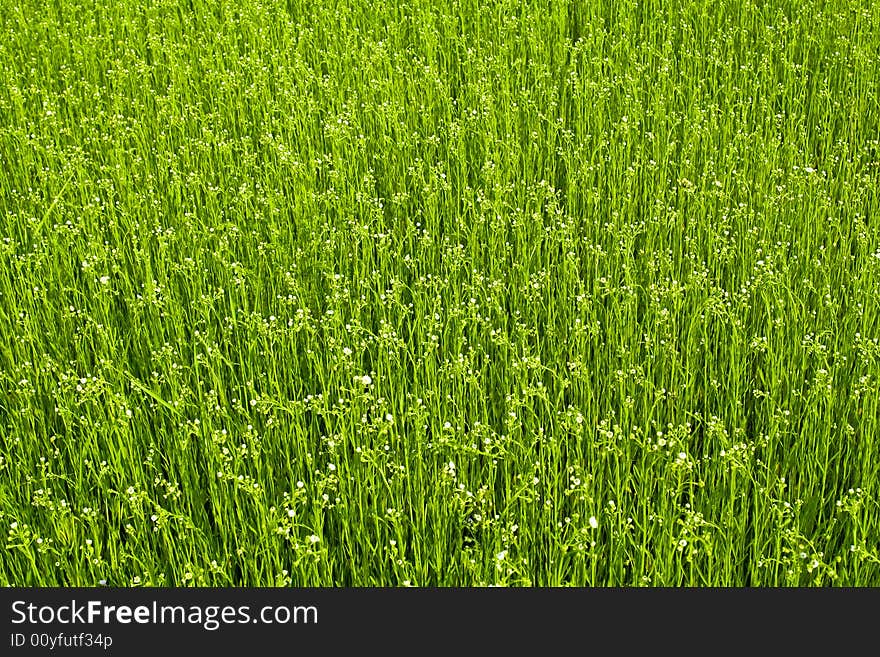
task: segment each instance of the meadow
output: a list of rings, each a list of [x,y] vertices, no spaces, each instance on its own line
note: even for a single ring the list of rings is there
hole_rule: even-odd
[[[863,0],[622,0],[618,1],[450,0],[167,0],[115,2],[0,0],[0,585],[218,586],[878,586],[880,577],[880,3]]]

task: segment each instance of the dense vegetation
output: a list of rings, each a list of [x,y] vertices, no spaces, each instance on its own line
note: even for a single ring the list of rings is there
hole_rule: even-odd
[[[0,583],[23,585],[880,585],[880,226],[880,3],[858,0],[539,2],[525,0],[112,2],[0,0],[0,528]]]

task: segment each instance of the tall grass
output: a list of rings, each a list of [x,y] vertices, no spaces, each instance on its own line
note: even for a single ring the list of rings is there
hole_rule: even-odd
[[[114,2],[0,0],[0,526],[6,537],[0,560],[0,583],[23,585],[880,585],[880,227],[880,4],[863,0],[532,2],[523,0]]]

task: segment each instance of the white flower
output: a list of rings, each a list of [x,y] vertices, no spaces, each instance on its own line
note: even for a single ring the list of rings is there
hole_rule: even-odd
[[[360,377],[358,377],[358,379],[364,386],[368,386],[372,384],[372,379],[369,375],[365,374]]]
[[[308,539],[310,543],[315,544],[319,542],[320,538],[316,535],[312,534]]]
[[[598,527],[598,520],[595,516],[591,516],[588,520],[589,526],[593,529],[597,529]]]
[[[345,356],[351,356],[353,352],[349,347],[344,347],[342,351]]]
[[[102,275],[99,280],[102,285],[106,285],[109,281],[110,277],[106,275]]]

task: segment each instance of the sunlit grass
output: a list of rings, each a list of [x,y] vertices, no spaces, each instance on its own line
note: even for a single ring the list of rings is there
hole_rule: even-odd
[[[857,0],[617,2],[427,1],[361,2],[35,2],[0,1],[0,528],[4,535],[0,583],[23,585],[880,585],[880,227],[880,3]]]

